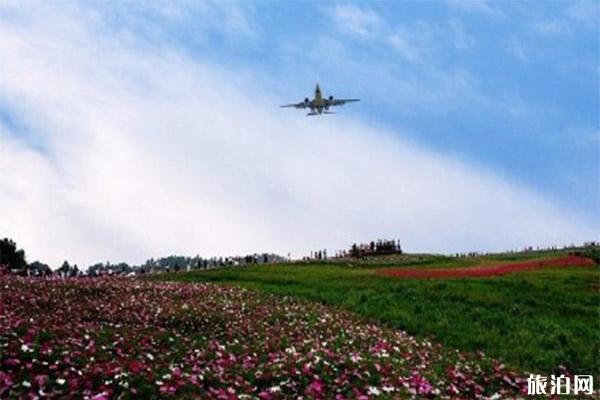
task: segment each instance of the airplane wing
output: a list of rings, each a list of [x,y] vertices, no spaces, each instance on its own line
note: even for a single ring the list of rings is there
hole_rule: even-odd
[[[307,105],[305,102],[301,102],[299,103],[282,105],[279,107],[283,108],[294,107],[294,108],[303,109],[307,107]]]
[[[343,105],[350,102],[356,102],[361,100],[359,99],[334,99],[330,102],[330,106],[336,106]]]

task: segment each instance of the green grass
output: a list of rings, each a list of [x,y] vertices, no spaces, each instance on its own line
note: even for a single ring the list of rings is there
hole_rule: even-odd
[[[495,278],[429,280],[404,280],[373,275],[373,269],[378,265],[355,266],[328,264],[287,264],[285,265],[245,267],[161,275],[156,278],[190,282],[210,282],[244,287],[279,295],[290,295],[347,309],[369,319],[377,320],[415,335],[432,337],[451,347],[466,351],[480,350],[516,368],[548,375],[561,364],[574,373],[597,375],[600,371],[600,269],[594,268],[550,269],[524,272]],[[445,257],[414,262],[427,268],[474,265],[476,261],[467,259],[454,260]]]

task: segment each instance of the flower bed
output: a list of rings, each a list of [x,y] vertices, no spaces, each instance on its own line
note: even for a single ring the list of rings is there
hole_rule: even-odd
[[[158,398],[273,399],[299,397],[316,399],[433,397],[440,398],[515,397],[527,386],[525,380],[484,355],[467,355],[444,349],[441,345],[415,339],[403,332],[368,323],[351,314],[321,305],[234,288],[197,284],[158,283],[137,279],[118,278],[50,280],[0,276],[0,398],[82,398],[97,399]]]
[[[421,268],[404,268],[382,269],[376,272],[382,275],[404,278],[418,278],[422,279],[431,278],[459,278],[488,277],[499,276],[522,271],[529,270],[553,267],[592,267],[596,265],[594,261],[588,258],[577,256],[567,256],[565,257],[542,260],[529,261],[492,266],[480,267],[454,268],[425,269]]]

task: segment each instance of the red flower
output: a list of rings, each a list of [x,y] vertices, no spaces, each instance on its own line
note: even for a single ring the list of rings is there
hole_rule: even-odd
[[[144,371],[146,367],[145,366],[141,361],[137,360],[132,360],[134,361],[129,362],[128,367],[129,371],[134,374],[139,374]]]

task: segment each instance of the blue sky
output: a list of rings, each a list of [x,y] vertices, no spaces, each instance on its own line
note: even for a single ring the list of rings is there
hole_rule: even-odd
[[[252,71],[269,78],[273,86],[268,88],[285,100],[294,100],[309,93],[316,81],[322,82],[325,90],[334,90],[341,96],[361,96],[364,102],[350,111],[373,123],[397,129],[412,140],[439,151],[458,155],[524,183],[566,204],[583,210],[588,216],[597,218],[600,211],[598,170],[599,166],[599,85],[598,2],[461,2],[303,3],[256,3],[246,9],[252,33],[240,38],[216,32],[205,42],[194,40],[195,25],[191,17],[189,30],[174,30],[181,43],[203,56],[207,53],[217,62]]]
[[[0,206],[11,211],[0,231],[32,248],[33,255],[58,260],[73,255],[87,261],[115,257],[132,261],[173,252],[209,254],[267,250],[300,255],[318,247],[342,248],[353,241],[382,237],[402,237],[415,250],[448,251],[476,249],[495,250],[532,244],[546,245],[598,239],[600,225],[599,6],[597,2],[519,2],[443,1],[435,2],[244,2],[50,3],[37,7],[30,3],[2,3],[0,15],[0,57],[8,61],[0,69],[0,150],[4,150],[4,168],[22,168],[30,184],[1,178]],[[315,82],[335,97],[360,97],[362,102],[342,107],[337,115],[307,120],[300,111],[277,108],[279,104],[299,101],[313,92]],[[41,242],[32,213],[54,227],[64,243],[78,242],[62,251]],[[171,224],[185,224],[186,240],[166,229]],[[78,238],[84,234],[104,243],[96,249]],[[209,221],[212,236],[188,221]],[[499,227],[485,240],[480,232],[491,224]],[[42,194],[52,199],[50,208],[34,199]],[[192,191],[190,182],[202,182],[206,190]],[[161,200],[140,202],[135,193]],[[494,242],[494,238],[510,236],[517,229],[518,237]],[[165,199],[179,204],[178,208],[163,206]],[[358,191],[352,186],[358,178],[365,191]],[[443,232],[434,240],[428,238],[433,230]],[[454,213],[457,220],[439,222]],[[317,235],[314,224],[324,225]],[[126,201],[117,192],[130,194]]]
[[[111,11],[109,19],[116,25],[125,25],[137,31],[141,20],[148,29],[140,29],[144,34],[184,48],[193,56],[258,77],[267,91],[283,101],[296,101],[311,93],[315,82],[342,96],[363,97],[363,103],[351,112],[375,124],[397,129],[404,137],[440,152],[454,154],[528,185],[564,204],[597,219],[600,212],[599,147],[599,7],[597,2],[535,2],[431,1],[427,2],[278,2],[232,3],[218,11],[208,12],[205,7],[190,7],[174,16],[160,4],[151,9],[123,6]],[[207,24],[197,22],[199,18],[212,20]]]

